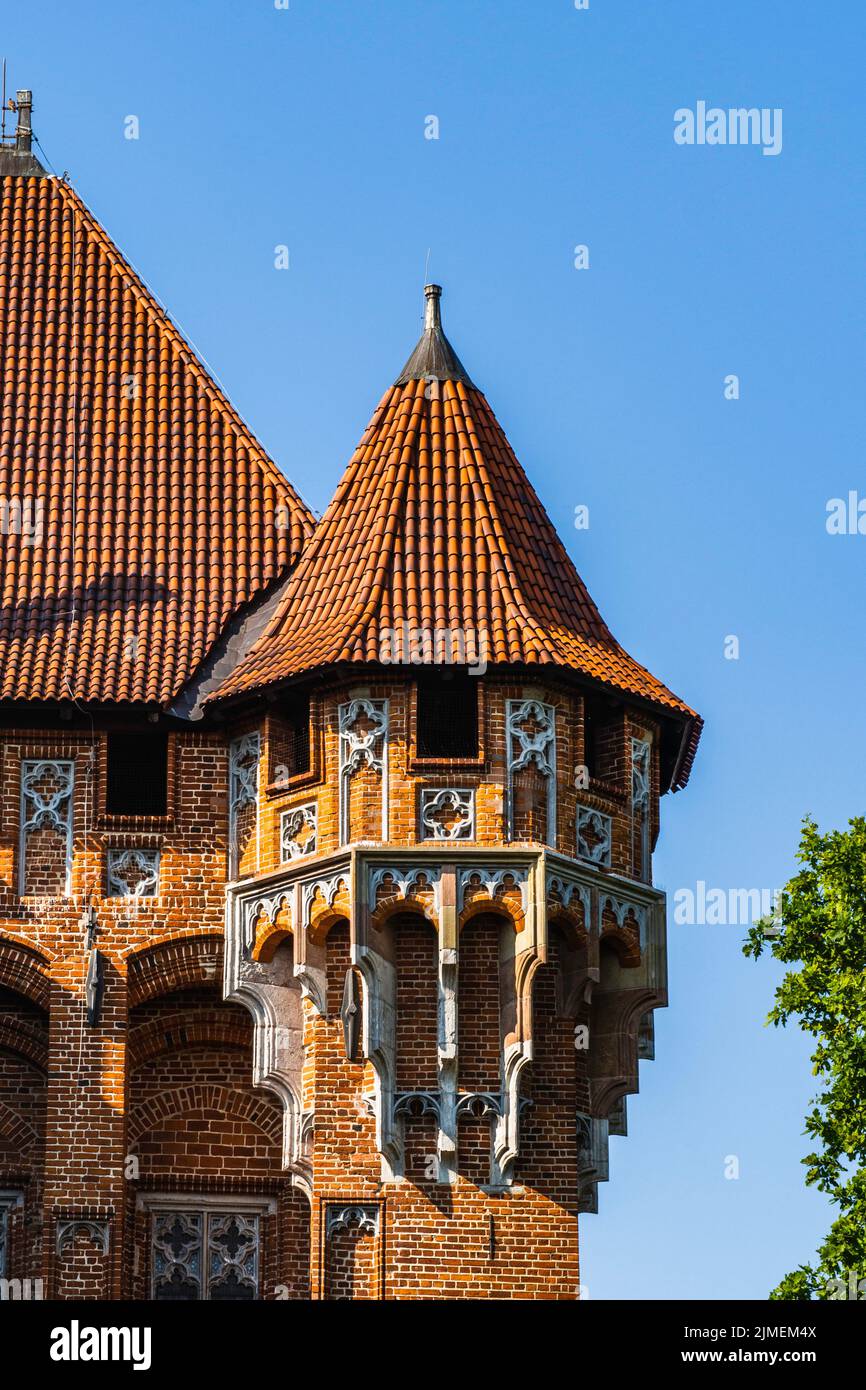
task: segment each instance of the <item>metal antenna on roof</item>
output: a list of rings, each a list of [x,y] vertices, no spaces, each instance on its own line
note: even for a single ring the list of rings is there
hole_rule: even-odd
[[[0,144],[5,142],[6,92],[6,60],[4,56],[2,63],[2,117],[0,117]]]
[[[424,286],[429,282],[429,264],[431,251],[428,247],[426,257],[425,263]]]

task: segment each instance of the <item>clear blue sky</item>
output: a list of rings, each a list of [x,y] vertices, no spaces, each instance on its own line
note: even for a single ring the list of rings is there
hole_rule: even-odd
[[[826,501],[866,487],[863,459],[864,6],[857,0],[731,0],[720,6],[637,0],[591,0],[588,12],[565,0],[294,0],[285,12],[268,0],[126,3],[4,3],[2,37],[11,85],[34,88],[34,127],[52,164],[72,182],[210,363],[238,408],[309,502],[321,511],[377,400],[419,335],[425,272],[445,286],[445,329],[498,415],[609,623],[624,645],[704,714],[708,725],[689,789],[665,800],[656,876],[663,887],[777,887],[791,872],[802,814],[836,827],[864,809],[864,536],[828,536]],[[822,1200],[802,1187],[802,1117],[812,1090],[805,1039],[763,1028],[777,969],[741,957],[744,928],[670,925],[671,1008],[657,1016],[657,1062],[641,1064],[641,1094],[629,1100],[630,1138],[611,1140],[611,1183],[600,1190],[600,1215],[581,1219],[583,1278],[591,1298],[762,1297],[787,1269],[810,1257],[830,1218]],[[783,152],[766,158],[758,147],[680,147],[673,142],[674,111],[697,104],[783,108]],[[574,245],[589,245],[590,269],[573,269]],[[590,530],[573,530],[578,503],[590,505]],[[724,377],[740,376],[740,400],[724,400]],[[290,270],[272,268],[277,244],[289,246]],[[724,659],[726,635],[740,637],[740,660]],[[725,1156],[739,1156],[740,1179],[724,1179]],[[426,116],[439,116],[440,139],[424,139]],[[126,116],[139,117],[140,139],[124,139]]]

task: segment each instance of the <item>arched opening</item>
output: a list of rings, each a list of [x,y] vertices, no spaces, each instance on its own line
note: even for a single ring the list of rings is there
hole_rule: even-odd
[[[252,1085],[253,1018],[243,1006],[224,1001],[217,981],[190,978],[159,994],[142,988],[143,998],[130,1009],[128,1059],[129,1092],[128,1221],[138,1256],[128,1296],[159,1301],[240,1301],[309,1297],[309,1203],[282,1168],[283,1112],[278,1097]]]
[[[0,1278],[15,1280],[37,1279],[41,1272],[42,1248],[41,1212],[43,1195],[47,1076],[48,1012],[32,999],[0,985]]]

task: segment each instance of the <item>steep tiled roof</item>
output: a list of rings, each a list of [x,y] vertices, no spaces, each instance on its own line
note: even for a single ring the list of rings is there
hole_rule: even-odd
[[[312,515],[231,407],[184,339],[69,185],[53,177],[0,177],[0,371],[2,375],[2,421],[0,425],[0,697],[28,700],[169,701],[199,666],[231,615],[295,561],[314,523]]]
[[[605,624],[482,393],[470,383],[430,306],[420,344],[395,385],[385,393],[298,567],[286,583],[282,601],[269,628],[212,698],[222,699],[334,663],[374,663],[395,658],[405,627],[463,633],[466,650],[481,650],[489,663],[562,666],[645,701],[679,718],[688,734],[675,783],[684,784],[700,733],[699,717],[620,647]]]

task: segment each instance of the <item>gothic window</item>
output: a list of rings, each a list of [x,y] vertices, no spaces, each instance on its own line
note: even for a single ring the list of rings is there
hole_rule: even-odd
[[[422,758],[476,758],[478,754],[478,678],[450,674],[431,676],[419,680],[417,690],[417,757]]]
[[[164,730],[145,729],[132,732],[111,732],[107,736],[106,814],[111,815],[156,817],[166,815],[168,810],[168,735]]]
[[[151,1297],[157,1301],[251,1301],[259,1298],[259,1215],[226,1210],[199,1210],[191,1209],[154,1210],[151,1215]]]

